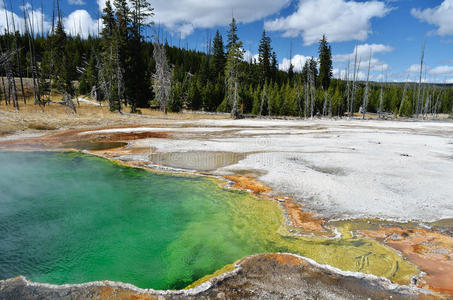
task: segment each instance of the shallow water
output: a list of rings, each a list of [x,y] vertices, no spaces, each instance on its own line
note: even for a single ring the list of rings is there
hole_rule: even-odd
[[[226,152],[204,151],[190,151],[186,152],[175,152],[155,153],[150,155],[149,159],[154,163],[160,164],[165,166],[179,169],[183,169],[201,171],[210,171],[234,164],[246,158],[247,154],[242,153]]]
[[[100,142],[96,141],[82,140],[83,141],[79,141],[69,142],[63,143],[63,148],[69,149],[86,150],[92,150],[90,151],[99,150],[107,150],[122,147],[127,145],[127,143],[121,142]]]
[[[312,258],[321,263],[329,264],[345,270],[359,271],[387,277],[399,283],[409,283],[410,278],[418,272],[416,268],[402,259],[393,251],[373,241],[348,236],[349,229],[346,223],[340,228],[346,235],[340,240],[296,237],[288,233],[282,211],[276,202],[256,198],[246,193],[221,188],[218,181],[207,178],[163,175],[117,165],[107,160],[78,153],[34,153],[0,152],[0,279],[23,275],[35,281],[59,284],[109,280],[131,283],[143,288],[166,289],[178,289],[243,257],[253,254],[267,252],[291,252]]]

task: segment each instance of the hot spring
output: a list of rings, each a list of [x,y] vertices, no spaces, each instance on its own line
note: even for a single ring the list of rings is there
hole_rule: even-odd
[[[120,166],[105,159],[79,153],[0,152],[0,280],[23,275],[34,281],[57,284],[80,283],[102,280],[121,281],[143,288],[166,289],[179,289],[245,256],[268,252],[290,252],[312,258],[320,263],[329,264],[344,270],[358,271],[386,277],[398,283],[407,284],[418,271],[415,267],[402,259],[392,250],[375,242],[350,235],[347,226],[341,230],[345,234],[339,239],[294,236],[288,232],[283,213],[277,202],[254,197],[248,193],[223,188],[220,180],[204,177],[157,174],[144,170]]]

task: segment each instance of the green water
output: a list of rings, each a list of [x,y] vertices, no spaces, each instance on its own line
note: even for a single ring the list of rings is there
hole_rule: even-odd
[[[346,270],[359,271],[385,276],[397,282],[406,283],[418,271],[389,249],[371,241],[348,237],[338,240],[293,237],[287,232],[282,213],[277,203],[253,197],[246,193],[222,189],[216,181],[206,178],[163,175],[116,165],[107,160],[77,153],[22,153],[0,152],[0,279],[23,275],[35,281],[59,284],[107,280],[127,282],[143,288],[178,289],[243,257],[253,254],[267,252],[291,252],[314,258],[317,262],[330,264]]]

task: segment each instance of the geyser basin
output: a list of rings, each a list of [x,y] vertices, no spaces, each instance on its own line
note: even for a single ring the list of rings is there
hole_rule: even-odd
[[[0,152],[0,279],[23,275],[35,281],[59,284],[107,280],[127,282],[143,288],[166,289],[178,289],[243,257],[253,254],[267,252],[291,252],[312,258],[320,263],[333,265],[345,270],[358,271],[387,277],[398,283],[407,284],[412,276],[419,272],[416,268],[399,257],[395,252],[373,241],[346,236],[338,240],[296,237],[287,232],[282,211],[276,202],[256,198],[246,193],[221,188],[216,180],[206,178],[163,175],[117,165],[107,160],[77,153],[34,153]],[[346,224],[343,232],[349,232]]]

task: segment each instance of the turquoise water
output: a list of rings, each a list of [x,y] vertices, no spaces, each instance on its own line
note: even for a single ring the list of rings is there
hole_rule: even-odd
[[[367,272],[387,277],[402,283],[407,282],[418,271],[392,251],[375,242],[350,237],[339,240],[328,240],[321,238],[299,238],[286,234],[282,212],[277,203],[253,197],[247,193],[223,189],[216,181],[207,178],[163,175],[117,165],[107,160],[78,153],[38,153],[0,152],[0,280],[22,275],[34,281],[58,284],[108,280],[130,283],[143,288],[166,289],[179,289],[239,259],[252,254],[268,252],[292,252],[313,258],[319,262],[333,265],[346,270]],[[367,258],[367,265],[358,263],[363,256]]]
[[[263,250],[263,244],[252,245],[248,243],[249,236],[244,234],[245,228],[236,228],[232,224],[237,216],[230,208],[245,194],[221,189],[211,180],[198,177],[181,177],[152,174],[146,171],[116,165],[100,158],[74,153],[0,153],[0,278],[4,279],[22,274],[36,281],[60,284],[104,280],[122,281],[148,288],[181,288],[201,277],[253,252]]]

